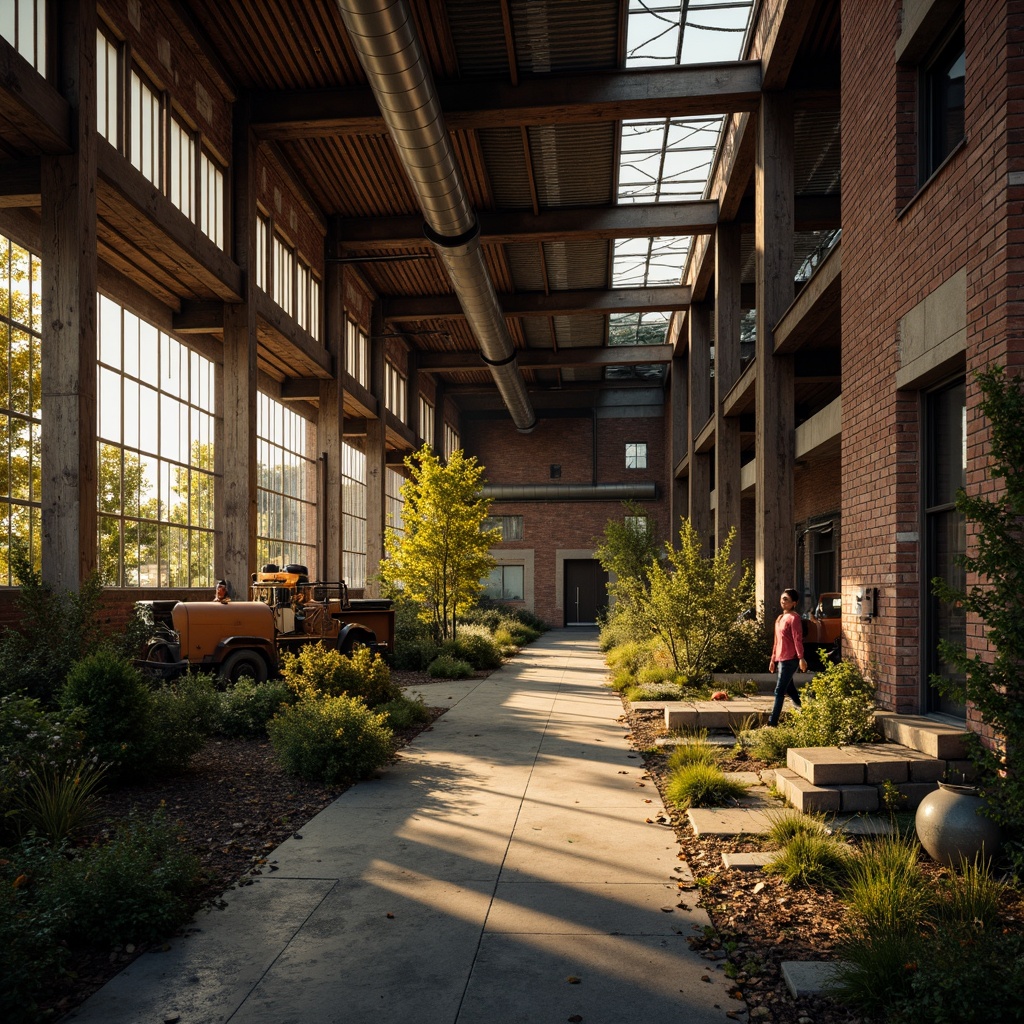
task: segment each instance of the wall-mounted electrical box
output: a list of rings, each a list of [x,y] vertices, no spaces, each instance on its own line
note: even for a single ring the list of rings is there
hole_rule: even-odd
[[[855,592],[854,601],[854,611],[856,616],[860,618],[869,620],[877,614],[876,610],[877,600],[877,588],[873,587],[862,587]]]

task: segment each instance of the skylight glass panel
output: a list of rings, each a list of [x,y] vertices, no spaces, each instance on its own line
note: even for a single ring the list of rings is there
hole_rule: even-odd
[[[670,312],[634,312],[611,315],[609,319],[609,335],[608,344],[613,347],[664,344],[671,316]]]
[[[629,0],[626,67],[650,67],[684,63],[709,63],[735,60],[739,58],[751,8],[751,0],[680,0],[674,3],[660,2],[656,0]]]
[[[628,238],[615,241],[613,271],[613,287],[642,287],[658,285],[678,285],[691,243],[690,236],[661,236],[652,238]]]
[[[618,196],[619,203],[653,202],[676,202],[703,198],[722,122],[722,117],[664,119],[623,122],[621,139]]]

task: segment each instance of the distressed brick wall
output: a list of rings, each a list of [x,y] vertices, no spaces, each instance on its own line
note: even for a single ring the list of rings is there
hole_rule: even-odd
[[[986,469],[986,437],[970,373],[995,361],[1017,367],[1024,361],[1021,256],[1024,251],[1024,117],[1020,103],[1024,86],[1024,3],[995,0],[967,0],[965,10],[966,67],[966,141],[919,192],[916,179],[916,73],[895,67],[894,49],[900,30],[900,0],[868,4],[847,0],[842,7],[843,293],[842,577],[845,597],[863,585],[879,587],[878,616],[869,623],[843,618],[849,650],[862,665],[877,665],[882,706],[909,712],[922,708],[921,604],[923,597],[920,499],[921,393],[896,390],[898,320],[961,268],[967,273],[968,487],[991,489]],[[968,623],[969,644],[976,649],[984,643],[981,623]]]
[[[657,499],[638,502],[654,522],[659,539],[669,537],[668,473],[663,440],[665,428],[664,417],[594,418],[587,416],[540,418],[536,430],[526,435],[517,433],[507,419],[465,419],[462,439],[466,454],[476,456],[484,466],[489,484],[570,484],[652,482],[657,485]],[[575,501],[493,502],[492,515],[523,515],[524,541],[502,544],[502,551],[534,550],[534,612],[554,626],[564,623],[564,609],[556,598],[556,551],[591,551],[600,540],[608,519],[621,519],[625,513],[621,501]],[[625,443],[642,441],[648,444],[648,469],[628,470],[625,466]],[[560,465],[561,477],[551,479],[550,465]]]

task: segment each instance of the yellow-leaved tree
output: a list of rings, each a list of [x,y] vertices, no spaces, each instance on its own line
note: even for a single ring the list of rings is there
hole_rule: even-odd
[[[491,504],[482,494],[484,469],[475,458],[465,458],[461,449],[453,452],[444,465],[427,444],[404,460],[410,474],[402,486],[404,534],[389,530],[386,541],[387,558],[382,561],[378,574],[390,594],[402,593],[422,605],[421,616],[432,624],[437,640],[454,639],[457,613],[475,604],[486,578],[496,564],[488,549],[501,541],[501,531],[482,529]]]

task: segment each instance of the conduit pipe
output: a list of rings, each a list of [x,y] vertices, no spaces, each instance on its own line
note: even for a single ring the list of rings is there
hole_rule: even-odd
[[[627,484],[623,483],[582,484],[530,484],[484,485],[483,496],[494,501],[561,501],[655,499],[657,495],[656,483]]]
[[[536,417],[517,365],[515,351],[480,246],[480,226],[467,196],[455,158],[428,63],[423,56],[416,30],[405,0],[338,0],[340,13],[425,218],[425,235],[438,248],[467,320],[513,422],[521,432],[529,432],[536,426]]]

